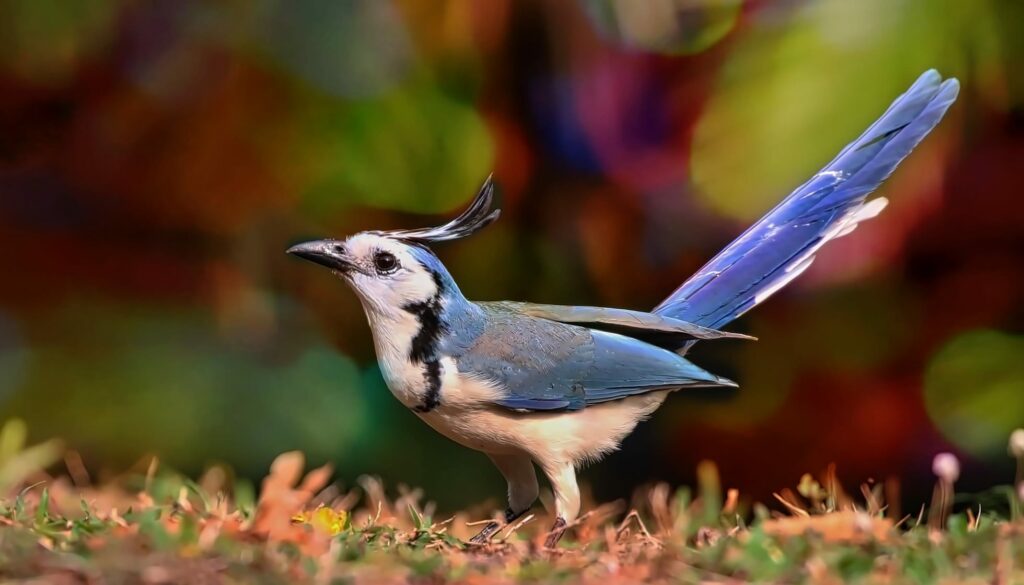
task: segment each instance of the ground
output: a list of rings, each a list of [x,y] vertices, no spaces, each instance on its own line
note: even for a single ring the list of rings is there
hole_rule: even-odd
[[[939,484],[929,511],[891,519],[880,485],[864,486],[855,498],[843,490],[830,473],[817,480],[807,475],[795,490],[782,490],[770,507],[748,504],[735,489],[722,492],[713,464],[701,465],[698,489],[672,492],[664,485],[642,491],[632,502],[591,506],[556,551],[541,546],[551,519],[541,509],[498,534],[490,544],[478,547],[464,542],[477,529],[465,513],[437,519],[419,492],[405,490],[390,499],[379,481],[365,477],[358,488],[345,492],[329,484],[330,468],[305,471],[303,455],[292,452],[276,458],[255,499],[250,491],[232,485],[228,471],[215,467],[195,482],[163,469],[154,459],[141,470],[94,486],[73,452],[61,452],[67,472],[44,476],[36,468],[59,451],[52,443],[24,449],[5,427],[0,440],[0,583],[23,581],[41,583],[297,583],[512,583],[535,582],[590,583],[805,583],[1005,583],[1024,582],[1024,525],[1015,489],[1005,488],[1009,513],[998,515],[970,508],[951,515],[952,485]]]

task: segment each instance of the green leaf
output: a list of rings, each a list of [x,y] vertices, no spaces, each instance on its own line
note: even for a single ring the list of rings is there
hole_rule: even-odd
[[[408,507],[409,513],[413,523],[417,530],[425,530],[429,529],[430,523],[426,522],[424,518],[416,509],[411,503]]]
[[[39,503],[37,507],[35,516],[36,522],[40,524],[46,522],[49,517],[49,509],[50,499],[48,489],[44,487],[41,494]]]

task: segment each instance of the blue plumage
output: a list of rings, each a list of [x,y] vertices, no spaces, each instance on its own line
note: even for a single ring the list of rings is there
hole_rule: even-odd
[[[517,410],[573,410],[650,391],[693,387],[736,386],[733,382],[707,372],[675,353],[636,338],[530,315],[533,305],[522,303],[475,303],[481,310],[473,319],[471,340],[460,334],[463,350],[453,353],[460,372],[472,377],[490,382],[502,389],[503,396],[494,403],[502,407]],[[545,314],[552,316],[559,307],[543,306]]]
[[[578,467],[615,449],[636,424],[656,410],[669,391],[698,387],[724,387],[736,384],[706,371],[682,356],[694,341],[744,336],[717,330],[786,285],[808,267],[822,244],[853,231],[858,222],[877,214],[885,205],[885,199],[864,200],[939,121],[956,97],[959,85],[929,70],[859,138],[848,146],[830,163],[709,262],[651,313],[607,308],[500,302],[471,302],[464,297],[449,272],[426,244],[467,237],[497,219],[490,178],[464,213],[442,226],[417,230],[361,232],[343,241],[325,240],[296,245],[289,252],[332,269],[355,290],[369,319],[382,372],[392,393],[426,423],[457,442],[488,454],[509,482],[509,507],[503,516],[508,523],[528,511],[538,494],[535,463],[552,483],[557,521],[548,542],[551,547],[579,511],[580,501],[575,476]],[[501,525],[492,521],[474,540],[486,541]]]
[[[843,149],[837,157],[710,261],[656,308],[652,312],[715,328],[722,327],[764,299],[757,296],[774,286],[779,278],[786,278],[786,270],[810,259],[806,254],[822,243],[829,231],[853,209],[859,206],[933,128],[956,98],[959,86],[956,79],[943,80],[934,69],[922,75],[883,115],[856,140]]]

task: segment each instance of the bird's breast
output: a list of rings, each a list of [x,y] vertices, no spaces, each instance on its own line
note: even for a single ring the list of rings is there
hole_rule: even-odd
[[[438,357],[432,361],[420,363],[394,356],[385,357],[379,353],[378,357],[384,379],[390,391],[405,406],[419,412],[428,411],[443,406],[456,410],[475,409],[487,407],[500,399],[504,394],[498,385],[486,380],[470,376],[459,371],[456,360],[450,357]]]
[[[409,408],[416,408],[422,405],[427,390],[426,377],[426,369],[424,364],[415,364],[408,360],[386,359],[379,359],[382,375],[391,393],[404,405]]]
[[[430,411],[442,405],[458,408],[476,408],[500,399],[503,393],[497,386],[486,380],[474,378],[461,373],[454,358],[443,354],[435,348],[424,355],[413,350],[415,340],[421,329],[421,323],[407,314],[400,319],[384,319],[372,314],[370,320],[377,356],[385,382],[394,396],[405,406],[418,412]]]
[[[412,360],[411,355],[412,340],[416,331],[415,322],[398,322],[384,321],[371,315],[370,320],[376,353],[383,377],[390,391],[402,404],[410,408],[414,408],[422,403],[427,390],[427,364]]]

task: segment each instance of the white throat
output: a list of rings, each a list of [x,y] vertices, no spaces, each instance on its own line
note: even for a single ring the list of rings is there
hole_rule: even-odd
[[[377,358],[385,381],[392,394],[406,407],[417,410],[422,409],[429,391],[429,387],[426,364],[412,360],[413,341],[421,328],[421,324],[416,315],[400,307],[383,307],[378,304],[359,295],[372,333]]]

